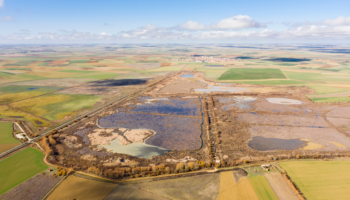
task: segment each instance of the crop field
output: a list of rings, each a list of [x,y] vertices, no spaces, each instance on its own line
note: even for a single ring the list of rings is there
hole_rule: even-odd
[[[280,166],[284,169],[306,198],[311,200],[316,199],[349,199],[350,195],[348,191],[350,190],[350,185],[349,183],[350,175],[349,171],[350,161],[292,161],[288,162],[280,162]]]
[[[270,186],[267,180],[264,176],[252,176],[254,177],[249,177],[249,180],[253,188],[259,199],[264,200],[279,200]]]
[[[17,140],[13,138],[12,133],[13,128],[12,127],[12,123],[6,123],[0,122],[0,153],[12,148],[12,147],[17,146],[20,142]]]
[[[220,178],[219,174],[214,173],[212,174],[202,175],[193,177],[189,177],[172,179],[159,181],[155,181],[151,183],[148,182],[139,184],[135,184],[135,186],[140,188],[145,189],[161,196],[162,197],[166,197],[172,199],[216,199],[219,191],[219,184]]]
[[[101,182],[82,178],[74,176],[70,176],[65,180],[49,195],[47,199],[50,200],[73,199],[102,199],[110,192],[116,187],[116,184]]]
[[[1,171],[0,176],[0,195],[5,193],[7,191],[42,171],[48,167],[43,163],[43,153],[33,148],[27,148],[6,158],[0,161],[0,167]]]
[[[268,68],[262,69],[254,68],[251,68],[247,69],[231,69],[222,74],[218,79],[219,80],[244,80],[263,79],[286,79],[286,78],[280,69],[266,69]]]

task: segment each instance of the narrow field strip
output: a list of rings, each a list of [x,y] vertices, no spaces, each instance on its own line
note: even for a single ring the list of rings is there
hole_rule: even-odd
[[[260,200],[278,200],[277,196],[276,195],[270,186],[267,180],[264,176],[255,176],[253,177],[249,177],[249,180],[255,192]]]

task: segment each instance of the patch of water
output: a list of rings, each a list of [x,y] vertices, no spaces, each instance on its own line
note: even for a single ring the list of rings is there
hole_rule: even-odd
[[[200,135],[201,135],[200,129],[201,123],[201,118],[193,118],[173,116],[158,115],[138,113],[126,113],[120,112],[113,115],[103,117],[99,119],[99,126],[107,128],[112,128],[119,127],[131,129],[149,129],[153,130],[157,133],[150,138],[146,140],[146,144],[152,145],[160,147],[167,149],[186,150],[190,150],[199,149],[201,141]]]
[[[162,98],[156,99],[149,98],[145,99],[142,99],[141,103],[128,106],[132,112],[153,113],[165,114],[174,115],[197,116],[199,116],[200,113],[199,108],[199,102],[197,98],[196,99],[192,99],[186,98],[187,99],[177,98],[172,98],[170,99],[166,98]]]
[[[219,92],[238,92],[250,90],[247,88],[231,87],[225,87],[224,85],[216,86],[207,85],[207,88],[203,89],[194,89],[195,92],[202,93]]]
[[[216,98],[219,100],[220,103],[230,104],[228,105],[223,106],[223,110],[225,111],[228,110],[233,107],[240,108],[238,109],[245,110],[251,109],[254,107],[251,105],[250,104],[254,103],[257,99],[257,98],[245,96],[239,96],[237,97],[220,97]],[[233,104],[231,103],[234,102]]]
[[[278,104],[293,105],[297,105],[302,104],[302,102],[298,100],[283,98],[266,98],[266,99],[269,103]]]
[[[142,143],[133,143],[126,145],[122,146],[124,145],[119,144],[119,139],[117,139],[110,142],[110,145],[100,145],[105,148],[109,151],[111,150],[115,153],[119,153],[131,155],[137,157],[150,158],[153,156],[163,155],[167,152],[169,151],[169,150],[159,147]]]
[[[295,150],[303,147],[307,145],[308,141],[303,141],[299,139],[283,139],[271,138],[267,138],[259,136],[256,136],[252,138],[252,139],[248,144],[249,147],[255,150],[263,151],[274,150]]]
[[[186,78],[194,78],[194,74],[188,73],[189,74],[184,74],[179,77]]]

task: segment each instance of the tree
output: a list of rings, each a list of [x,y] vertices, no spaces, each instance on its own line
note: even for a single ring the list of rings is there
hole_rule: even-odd
[[[194,168],[195,164],[193,162],[189,162],[188,164],[188,168],[191,172]]]

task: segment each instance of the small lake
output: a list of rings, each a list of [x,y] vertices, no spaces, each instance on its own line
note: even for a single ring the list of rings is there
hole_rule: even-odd
[[[138,102],[142,102],[140,103],[128,106],[128,109],[133,112],[152,113],[164,114],[175,115],[198,116],[201,114],[199,112],[200,102],[198,98],[185,98],[187,99],[179,98],[140,98]]]
[[[253,107],[251,104],[255,102],[257,99],[257,98],[245,96],[236,96],[238,97],[233,96],[229,97],[220,97],[216,98],[220,101],[220,103],[228,104],[229,105],[224,105],[223,108],[224,111],[229,110],[235,107],[241,109],[241,110],[245,110],[252,109]]]
[[[186,74],[184,74],[179,77],[186,78],[194,78],[194,75],[190,73]]]
[[[252,139],[248,144],[249,147],[255,150],[263,151],[274,150],[295,150],[303,147],[307,145],[308,141],[303,141],[299,139],[283,139],[271,138],[267,138],[259,136],[256,136],[252,138]]]
[[[131,155],[137,157],[142,157],[147,159],[152,157],[153,156],[163,155],[167,152],[169,151],[169,150],[159,147],[142,143],[132,143],[128,145],[122,145],[118,143],[120,139],[117,139],[110,142],[110,145],[100,145],[103,147],[107,149],[107,151],[113,150],[113,153],[119,153]]]
[[[298,105],[302,104],[302,102],[298,100],[283,98],[266,98],[266,99],[269,103],[278,104],[293,105]]]
[[[194,89],[195,92],[202,93],[219,92],[238,92],[245,91],[249,90],[247,88],[231,87],[223,86],[225,85],[215,86],[207,85],[207,88],[203,89]]]

